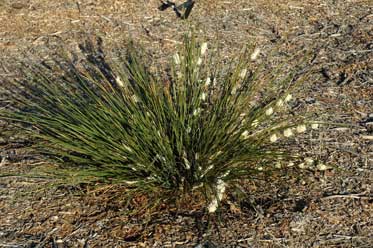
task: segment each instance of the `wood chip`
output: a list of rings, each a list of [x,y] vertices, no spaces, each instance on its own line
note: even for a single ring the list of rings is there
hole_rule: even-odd
[[[367,140],[373,140],[373,136],[371,135],[362,135],[361,138]]]

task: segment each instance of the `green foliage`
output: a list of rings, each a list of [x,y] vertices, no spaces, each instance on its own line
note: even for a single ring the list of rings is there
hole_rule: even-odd
[[[305,121],[301,117],[286,114],[287,102],[291,89],[295,85],[294,74],[281,76],[282,67],[276,68],[269,73],[263,74],[265,70],[249,60],[252,49],[247,49],[238,61],[229,66],[216,63],[193,38],[187,36],[167,75],[150,73],[136,47],[129,43],[127,53],[118,62],[88,59],[81,68],[67,58],[56,60],[59,70],[64,73],[61,77],[55,68],[44,65],[26,64],[22,66],[23,79],[13,81],[7,89],[9,98],[13,101],[13,107],[1,112],[1,118],[17,122],[28,132],[38,139],[38,150],[60,166],[48,174],[82,181],[101,181],[107,183],[125,183],[133,191],[150,192],[189,193],[197,190],[211,200],[221,199],[226,183],[239,179],[255,178],[258,174],[269,173],[276,169],[276,163],[295,157],[285,147],[277,144],[277,138],[284,138],[282,134],[285,129],[294,128]]]

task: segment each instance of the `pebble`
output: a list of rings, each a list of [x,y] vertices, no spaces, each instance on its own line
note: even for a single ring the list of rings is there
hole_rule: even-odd
[[[306,103],[308,104],[312,104],[316,102],[315,98],[309,97],[308,96],[305,100]]]

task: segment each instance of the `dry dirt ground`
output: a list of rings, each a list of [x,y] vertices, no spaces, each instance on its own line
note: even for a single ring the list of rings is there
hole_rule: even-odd
[[[296,140],[307,152],[339,168],[320,172],[307,171],[296,177],[283,175],[268,181],[250,182],[242,186],[249,192],[246,198],[238,200],[232,194],[228,195],[218,216],[213,218],[203,212],[203,207],[187,207],[183,210],[167,209],[154,216],[149,223],[142,218],[123,214],[123,204],[117,189],[111,188],[97,192],[86,192],[66,187],[46,187],[50,182],[44,179],[34,179],[12,176],[0,178],[0,247],[248,247],[373,247],[373,83],[373,1],[343,0],[318,0],[290,1],[246,0],[226,1],[198,0],[187,22],[178,19],[171,10],[161,12],[156,9],[160,1],[150,0],[71,1],[29,0],[20,1],[0,0],[0,57],[3,64],[21,56],[26,52],[38,52],[48,56],[45,48],[53,49],[59,43],[73,51],[85,36],[94,35],[102,37],[108,51],[129,36],[143,45],[160,63],[169,59],[190,24],[194,25],[202,40],[215,41],[222,45],[222,56],[235,56],[247,42],[254,42],[262,50],[259,59],[277,63],[275,58],[268,57],[269,52],[276,47],[285,57],[306,48],[312,51],[312,64],[314,71],[310,81],[305,83],[297,98],[297,112],[315,111],[319,117],[329,121],[354,125],[351,127],[326,127],[318,133],[308,133],[308,142]],[[0,173],[5,174],[11,172],[21,172],[43,161],[27,153],[27,142],[14,135],[10,138],[6,123],[0,123]],[[0,79],[13,76],[11,71],[0,68]]]

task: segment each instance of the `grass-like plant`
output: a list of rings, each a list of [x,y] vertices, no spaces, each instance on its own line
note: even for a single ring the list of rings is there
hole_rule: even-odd
[[[281,76],[282,66],[264,74],[263,66],[257,66],[252,62],[258,56],[259,50],[247,49],[237,61],[227,65],[211,58],[206,43],[198,44],[193,37],[186,36],[184,43],[174,57],[167,73],[150,73],[136,47],[129,43],[126,55],[115,61],[105,61],[102,56],[96,57],[92,55],[80,66],[68,58],[56,60],[54,66],[27,64],[22,65],[22,79],[12,81],[6,88],[13,105],[0,112],[1,119],[14,121],[37,139],[37,149],[48,158],[56,162],[59,166],[50,174],[80,181],[96,181],[127,184],[129,191],[143,192],[167,197],[184,195],[195,191],[203,193],[209,203],[208,210],[214,212],[222,199],[227,185],[239,179],[248,179],[281,168],[281,163],[295,158],[289,148],[279,145],[278,141],[312,126],[304,118],[287,112],[293,86],[301,79],[295,72]]]

